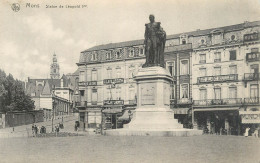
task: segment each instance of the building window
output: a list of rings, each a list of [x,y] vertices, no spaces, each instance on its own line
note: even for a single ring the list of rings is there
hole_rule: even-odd
[[[201,88],[200,91],[200,100],[204,100],[207,99],[207,92],[206,88]]]
[[[215,62],[221,62],[221,52],[217,52],[213,55],[215,56],[214,61]]]
[[[214,67],[214,73],[215,71],[214,75],[216,76],[221,75],[221,67]]]
[[[207,76],[206,72],[206,68],[201,68],[199,69],[200,73],[201,78],[203,76]]]
[[[91,75],[91,80],[93,81],[97,81],[97,70],[92,70]]]
[[[106,60],[111,60],[112,59],[111,52],[110,51],[106,53]]]
[[[259,48],[251,48],[251,53],[258,53],[259,52]]]
[[[235,87],[229,87],[229,98],[232,99],[237,98],[237,88]]]
[[[116,53],[116,58],[119,59],[121,58],[120,52],[118,50]]]
[[[235,39],[235,35],[232,35],[231,38],[232,41],[236,40]]]
[[[97,104],[98,94],[97,93],[97,89],[92,89],[92,94],[91,98],[92,104]]]
[[[201,44],[204,44],[205,42],[205,40],[203,39],[201,39]]]
[[[172,89],[171,95],[170,99],[175,99],[175,86],[173,84]]]
[[[129,68],[129,78],[133,78],[134,76],[135,69],[133,68]]]
[[[232,50],[231,52],[230,50],[230,60],[236,60],[236,50]]]
[[[182,60],[181,63],[181,75],[186,75],[189,73],[189,69],[188,71],[189,67],[188,64],[188,60]]]
[[[200,54],[200,59],[199,63],[206,63],[206,54]]]
[[[250,96],[251,98],[255,98],[259,97],[259,96],[258,92],[259,94],[258,90],[258,85],[257,84],[254,84],[250,85]]]
[[[184,39],[182,39],[182,44],[186,44],[186,40]]]
[[[129,92],[129,100],[135,100],[135,90],[134,89],[130,89]]]
[[[181,98],[188,98],[189,97],[188,94],[188,84],[184,84],[186,85],[182,85],[181,88]]]
[[[131,49],[130,52],[129,56],[132,57],[134,57],[134,49]]]
[[[93,53],[92,56],[91,60],[93,61],[97,60],[97,53]]]
[[[230,70],[230,74],[237,74],[237,66],[235,65],[231,65],[230,67],[229,65]]]
[[[56,73],[56,69],[52,70],[55,72],[53,73]]]
[[[112,79],[112,69],[108,68],[110,69],[107,69],[107,71],[108,79]]]
[[[221,88],[217,87],[218,88],[214,88],[214,95],[215,99],[221,99]]]
[[[257,74],[259,73],[259,65],[258,64],[254,64],[250,66],[250,73]]]
[[[107,89],[107,100],[112,100],[111,93],[111,88]]]
[[[117,68],[116,71],[116,78],[121,78],[121,68]]]
[[[116,91],[116,100],[121,100],[121,88],[117,88]]]
[[[139,55],[144,55],[144,48],[140,48],[139,53],[141,54]]]
[[[80,96],[82,96],[83,98],[84,94],[84,90],[80,90]]]
[[[61,92],[56,92],[56,94],[61,94]]]
[[[80,82],[85,81],[85,76],[84,71],[80,71],[79,78]]]
[[[170,72],[171,76],[174,76],[175,75],[174,70],[174,62],[168,62],[166,63],[168,71]]]

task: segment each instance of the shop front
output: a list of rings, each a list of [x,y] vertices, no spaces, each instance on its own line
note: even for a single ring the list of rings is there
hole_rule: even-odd
[[[195,127],[204,131],[204,133],[212,134],[225,135],[240,135],[240,121],[238,108],[211,108],[209,109],[194,109],[194,119]]]
[[[251,108],[253,109],[249,109],[246,111],[239,111],[239,114],[241,118],[241,133],[245,135],[247,127],[249,129],[247,134],[249,135],[247,136],[256,136],[256,134],[259,138],[260,122],[260,111],[257,109]]]

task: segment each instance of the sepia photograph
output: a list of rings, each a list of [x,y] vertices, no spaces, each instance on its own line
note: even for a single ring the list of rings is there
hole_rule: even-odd
[[[7,163],[119,163],[260,163],[260,40],[260,0],[167,0],[163,1],[155,0],[40,0],[2,0],[0,4],[0,163]]]

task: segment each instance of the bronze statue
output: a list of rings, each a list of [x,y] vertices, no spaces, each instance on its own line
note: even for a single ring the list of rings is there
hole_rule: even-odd
[[[160,22],[155,22],[155,18],[154,15],[149,15],[150,23],[144,25],[146,26],[145,33],[145,38],[144,43],[145,47],[146,63],[141,67],[146,67],[159,66],[164,67],[164,51],[166,39],[166,33],[160,25]]]

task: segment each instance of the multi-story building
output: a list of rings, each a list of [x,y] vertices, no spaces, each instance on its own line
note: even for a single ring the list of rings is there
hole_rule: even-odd
[[[245,110],[259,110],[259,74],[259,54],[258,50],[259,44],[259,29],[260,21],[255,22],[247,22],[235,25],[205,30],[200,30],[167,36],[165,51],[165,68],[171,73],[173,78],[171,100],[171,108],[175,111],[175,116],[186,127],[190,127],[192,121],[195,127],[206,127],[213,132],[219,132],[220,128],[228,130],[231,134],[231,128],[238,129],[241,125],[240,121],[241,117],[248,117],[247,112],[239,111],[243,108]],[[145,61],[143,40],[132,41],[95,46],[80,53],[79,70],[79,85],[80,103],[77,104],[80,109],[80,121],[88,127],[95,127],[100,125],[102,120],[102,112],[109,112],[106,108],[110,108],[110,113],[113,113],[115,119],[122,114],[122,110],[128,110],[136,107],[136,83],[132,78]]]
[[[249,110],[260,110],[259,105],[259,52],[260,44],[259,40],[260,22],[248,22],[231,26],[223,27],[207,30],[203,30],[200,35],[193,37],[193,47],[192,62],[193,76],[192,80],[193,86],[193,98],[194,124],[199,127],[208,129],[212,133],[238,134],[242,133],[246,123],[256,124],[259,125],[260,121],[259,112],[252,112]],[[256,118],[250,121],[246,120],[244,115],[248,116],[248,114],[256,116]]]

